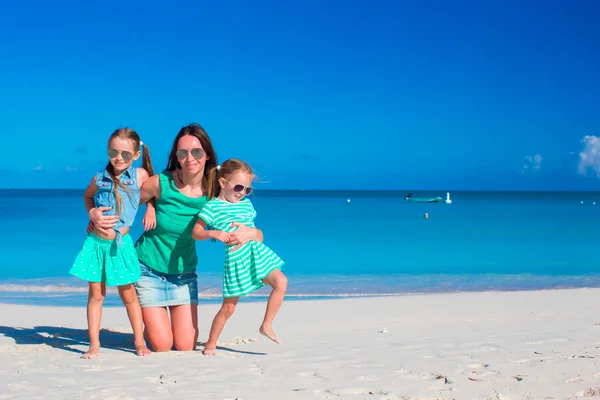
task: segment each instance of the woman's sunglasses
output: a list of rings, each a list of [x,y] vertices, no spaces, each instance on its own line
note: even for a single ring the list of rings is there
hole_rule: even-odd
[[[223,178],[224,181],[231,185],[234,192],[239,193],[245,191],[245,195],[247,196],[251,195],[252,191],[253,191],[252,187],[246,186],[240,184],[232,185],[230,182]]]
[[[202,148],[194,148],[190,150],[186,149],[181,149],[177,150],[176,155],[177,158],[180,162],[188,157],[188,153],[191,153],[192,157],[199,159],[203,157],[205,153]]]
[[[108,148],[108,155],[110,159],[116,158],[120,153],[122,158],[125,162],[130,162],[133,157],[133,153],[129,151],[123,151],[112,148]]]

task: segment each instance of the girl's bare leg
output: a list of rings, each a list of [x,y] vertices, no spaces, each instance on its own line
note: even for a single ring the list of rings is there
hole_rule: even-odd
[[[209,355],[216,355],[217,353],[216,349],[217,345],[217,341],[224,327],[226,322],[234,312],[240,297],[234,297],[232,298],[225,298],[221,308],[214,318],[211,328],[208,341],[206,343],[202,354]]]
[[[89,288],[87,308],[88,333],[89,335],[89,350],[81,356],[81,358],[88,359],[92,359],[98,356],[100,348],[99,332],[102,315],[102,307],[106,292],[106,286],[105,282],[89,282]]]
[[[263,279],[263,283],[270,285],[273,289],[269,297],[263,322],[259,330],[259,332],[275,342],[279,344],[280,340],[272,329],[272,323],[283,301],[287,287],[288,281],[284,274],[278,269],[274,269],[267,277]]]
[[[127,312],[134,334],[134,345],[138,356],[145,356],[150,354],[151,352],[147,347],[145,342],[143,325],[142,312],[133,284],[129,284],[118,287],[119,294],[126,308]]]

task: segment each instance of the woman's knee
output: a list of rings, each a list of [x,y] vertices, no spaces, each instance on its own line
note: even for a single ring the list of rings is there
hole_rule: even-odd
[[[174,348],[178,351],[191,351],[196,349],[197,341],[199,330],[196,326],[194,328],[188,331],[175,333],[173,338],[174,344]]]
[[[173,340],[169,341],[169,340],[165,338],[161,338],[154,341],[153,340],[148,338],[149,343],[151,348],[154,352],[165,352],[170,351],[173,347]]]
[[[151,347],[154,352],[165,352],[170,351],[173,347],[174,343],[174,339],[170,331],[165,329],[162,329],[158,331],[149,330],[146,325],[145,335],[146,339],[149,343]]]
[[[196,346],[195,340],[183,340],[177,341],[177,339],[174,343],[175,350],[180,351],[191,351],[195,350]]]

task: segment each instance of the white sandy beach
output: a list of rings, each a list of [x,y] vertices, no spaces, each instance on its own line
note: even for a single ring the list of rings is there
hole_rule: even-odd
[[[242,303],[223,333],[220,355],[216,357],[203,356],[199,351],[184,353],[155,353],[142,359],[131,352],[131,336],[124,308],[105,308],[102,335],[104,350],[96,360],[81,360],[78,355],[86,348],[85,309],[0,305],[0,399],[120,399],[395,399],[568,399],[600,394],[600,289],[571,290],[495,293],[471,293],[316,301],[287,301],[276,320],[275,328],[284,343],[277,345],[264,339],[256,332],[264,310],[264,303]],[[200,309],[201,341],[206,339],[210,322],[218,305],[202,305]]]

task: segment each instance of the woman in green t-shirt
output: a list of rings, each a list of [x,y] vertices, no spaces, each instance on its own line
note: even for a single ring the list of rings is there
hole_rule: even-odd
[[[141,193],[142,201],[154,199],[155,221],[150,206],[144,220],[146,231],[137,241],[136,248],[140,262],[141,277],[135,285],[142,309],[147,339],[154,351],[169,351],[174,345],[177,350],[194,350],[197,344],[198,330],[197,312],[198,292],[196,268],[198,261],[196,243],[191,234],[199,212],[207,201],[207,182],[209,170],[219,164],[209,136],[199,124],[192,124],[182,128],[174,140],[166,171],[146,181]],[[263,237],[259,230],[244,226],[239,228],[233,242],[243,243]]]

